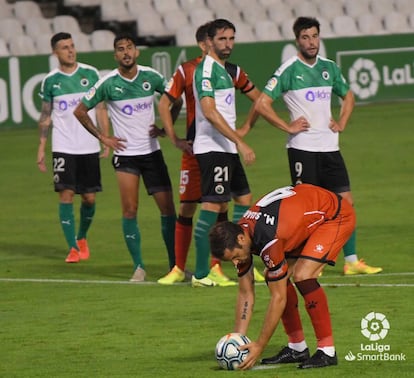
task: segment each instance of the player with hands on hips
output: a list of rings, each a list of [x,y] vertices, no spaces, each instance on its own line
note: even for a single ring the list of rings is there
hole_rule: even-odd
[[[293,24],[293,31],[295,35],[298,52],[279,67],[268,81],[260,97],[256,102],[256,111],[262,115],[271,125],[288,133],[287,148],[291,180],[292,184],[307,183],[320,186],[339,194],[353,205],[350,181],[346,166],[339,147],[339,133],[344,131],[354,108],[354,96],[338,65],[333,61],[319,55],[320,37],[320,25],[317,19],[309,17],[298,17]],[[354,232],[343,248],[345,257],[344,274],[372,274],[381,272],[383,268],[368,266],[363,259],[358,258],[356,247],[356,233]],[[280,118],[272,106],[273,101],[282,97],[290,114],[290,124]],[[331,102],[334,96],[341,98],[341,106],[337,121],[333,118],[331,110]]]

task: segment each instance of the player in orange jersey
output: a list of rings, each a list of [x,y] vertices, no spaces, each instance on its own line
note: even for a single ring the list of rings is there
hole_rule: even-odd
[[[195,101],[193,91],[193,76],[196,67],[207,53],[206,39],[209,22],[198,28],[196,32],[196,40],[202,55],[186,62],[179,66],[166,88],[165,92],[160,99],[159,108],[160,115],[163,122],[165,132],[169,137],[175,146],[183,151],[181,163],[180,182],[179,186],[180,202],[179,216],[176,223],[175,244],[176,265],[167,275],[157,280],[161,284],[171,284],[184,281],[185,277],[185,267],[192,236],[194,215],[201,197],[201,179],[199,165],[192,151],[192,143],[195,137]],[[246,73],[238,66],[227,62],[226,69],[233,79],[235,88],[248,95],[253,101],[259,96],[260,92],[248,78]],[[174,130],[172,119],[169,109],[171,105],[180,99],[184,92],[186,103],[186,121],[187,127],[185,139],[178,138]],[[209,277],[220,286],[227,286],[236,284],[225,276],[221,269],[220,259],[211,258]],[[253,121],[253,112],[248,117],[246,122],[238,131],[242,136],[246,134],[250,128]],[[218,221],[227,220],[227,211],[218,215]],[[233,219],[238,220],[245,209],[233,214]],[[256,270],[256,279],[260,281],[265,280]]]
[[[238,223],[224,222],[214,225],[209,235],[212,254],[226,261],[231,261],[237,268],[239,280],[239,291],[236,308],[235,332],[246,334],[253,311],[254,299],[254,284],[252,268],[253,255],[259,255],[266,266],[265,275],[271,297],[261,332],[257,340],[239,349],[248,349],[249,353],[244,362],[240,365],[240,369],[248,369],[252,367],[270,340],[281,319],[288,338],[288,346],[282,349],[276,356],[262,360],[262,363],[284,363],[301,362],[298,368],[312,368],[336,365],[337,361],[327,300],[324,290],[317,281],[319,274],[326,264],[334,265],[339,252],[355,229],[355,213],[350,203],[334,193],[322,188],[308,184],[302,184],[294,187],[286,187],[274,190],[257,201],[243,216]],[[310,358],[298,310],[298,297],[289,277],[292,277],[295,284],[304,299],[307,312],[310,317],[317,341],[317,352]]]

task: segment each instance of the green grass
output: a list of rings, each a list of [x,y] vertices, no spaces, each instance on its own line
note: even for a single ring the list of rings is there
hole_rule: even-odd
[[[63,263],[67,252],[57,217],[57,196],[53,191],[51,172],[42,175],[36,168],[37,130],[5,130],[0,134],[2,157],[0,161],[1,180],[0,261],[0,377],[224,377],[319,377],[324,374],[334,377],[355,376],[405,377],[414,376],[413,324],[412,320],[414,291],[413,236],[413,160],[412,103],[363,106],[356,108],[347,130],[341,137],[341,148],[350,172],[358,219],[358,235],[359,255],[370,263],[384,267],[384,273],[376,276],[342,277],[342,255],[335,268],[327,268],[320,280],[325,286],[329,301],[339,362],[338,367],[309,371],[298,371],[294,365],[259,371],[227,372],[218,370],[214,357],[214,345],[222,335],[232,330],[236,288],[193,289],[187,285],[164,287],[154,284],[139,285],[129,284],[132,265],[121,235],[119,195],[110,161],[102,161],[104,192],[98,195],[96,216],[89,235],[92,256],[89,261],[71,265]],[[256,150],[257,161],[247,172],[253,193],[257,197],[272,189],[289,183],[289,178],[284,134],[260,120],[246,140]],[[139,217],[148,280],[153,282],[167,272],[167,256],[160,237],[158,212],[152,199],[141,189]],[[355,356],[368,341],[360,333],[360,319],[372,311],[384,313],[392,326],[383,344],[390,344],[392,354],[406,353],[406,361],[347,361],[343,358],[351,351]],[[266,285],[258,285],[255,311],[249,332],[251,339],[257,338],[268,300]],[[175,188],[177,187],[180,153],[166,140],[161,140]],[[283,330],[279,327],[263,355],[272,355],[287,342]],[[309,347],[314,350],[315,342],[307,314],[300,306]],[[194,250],[192,246],[188,263],[190,269],[194,268]],[[235,274],[230,265],[225,265],[226,272],[234,278]]]

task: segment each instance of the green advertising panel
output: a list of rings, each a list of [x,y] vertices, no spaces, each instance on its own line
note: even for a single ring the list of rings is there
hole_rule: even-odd
[[[406,48],[389,48],[366,50],[360,50],[342,51],[337,53],[337,61],[350,83],[357,100],[362,101],[395,100],[401,100],[413,98],[414,70],[414,47]]]
[[[357,103],[386,101],[407,100],[414,98],[414,59],[413,34],[326,39],[321,41],[320,55],[337,61],[356,96]],[[48,72],[58,65],[55,56],[41,56],[0,58],[0,128],[19,127],[35,127],[40,114],[41,102],[38,95],[41,81]],[[265,86],[267,81],[282,62],[296,53],[295,40],[273,42],[236,44],[231,57],[230,61],[241,66],[260,90]],[[198,56],[199,51],[198,47],[160,47],[142,49],[138,60],[139,64],[151,66],[160,72],[169,79],[180,63]],[[117,67],[112,53],[108,52],[78,53],[78,60],[97,67],[103,75]],[[237,105],[239,112],[246,112],[252,103],[244,96],[237,95]],[[275,102],[275,108],[284,108],[282,100]],[[335,99],[334,105],[340,103]]]

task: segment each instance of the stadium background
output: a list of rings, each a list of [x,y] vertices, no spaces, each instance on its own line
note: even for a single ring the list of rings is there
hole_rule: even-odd
[[[7,50],[0,53],[0,128],[21,127],[35,127],[40,113],[40,99],[38,95],[41,80],[48,71],[56,66],[56,59],[49,54],[49,50],[36,50],[38,42],[44,39],[48,48],[50,37],[56,31],[65,30],[73,34],[78,50],[78,60],[94,65],[103,73],[115,68],[111,46],[114,33],[127,30],[138,36],[141,50],[139,64],[152,66],[169,78],[180,63],[197,55],[199,51],[192,41],[196,25],[192,22],[200,22],[210,15],[217,17],[226,17],[230,8],[234,12],[230,18],[236,24],[236,45],[231,58],[245,69],[259,88],[263,88],[274,69],[296,52],[291,27],[293,18],[303,12],[314,15],[320,19],[322,41],[321,54],[336,61],[351,84],[358,104],[388,101],[412,100],[414,96],[414,61],[413,57],[414,17],[414,2],[399,0],[340,0],[325,6],[320,0],[259,0],[255,1],[229,0],[220,2],[221,8],[213,0],[106,0],[14,1],[0,0],[0,46],[2,40]],[[284,12],[289,12],[284,19],[272,22],[275,29],[270,36],[259,36],[259,25],[268,24],[272,17],[279,17]],[[139,30],[143,23],[137,14],[144,14],[155,26],[159,21],[158,32]],[[177,18],[178,12],[188,21],[173,33],[170,18]],[[104,31],[110,33],[100,45],[92,45],[93,36],[96,31]],[[237,106],[241,113],[248,105],[248,101],[240,96]],[[19,38],[21,44],[15,54],[11,53],[14,40]],[[197,21],[192,17],[195,10],[207,10]],[[16,21],[21,25],[14,30],[11,25],[6,29],[8,20]],[[38,35],[30,26],[34,20],[39,29]],[[189,39],[183,41],[179,36],[183,29]],[[387,17],[391,15],[397,24],[393,24]],[[46,21],[49,29],[42,24]],[[379,22],[375,28],[374,20]]]

